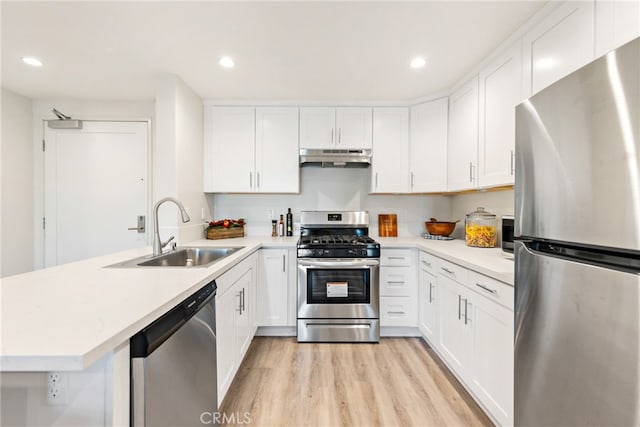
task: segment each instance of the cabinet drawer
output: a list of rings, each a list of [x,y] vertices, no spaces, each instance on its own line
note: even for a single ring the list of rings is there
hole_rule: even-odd
[[[380,296],[411,296],[415,295],[415,291],[414,268],[410,267],[382,267],[380,270]]]
[[[437,262],[438,269],[438,273],[446,277],[453,279],[462,284],[467,284],[469,271],[465,268],[453,263],[447,261],[442,259],[438,259]]]
[[[472,271],[469,271],[468,284],[474,291],[492,300],[497,302],[512,311],[514,310],[514,288],[507,284],[494,279]]]
[[[425,252],[421,251],[419,257],[420,260],[419,263],[421,269],[437,276],[438,267],[437,269],[437,259],[436,257]]]
[[[414,255],[412,250],[408,249],[381,249],[380,264],[382,266],[411,266],[413,263]]]
[[[380,297],[380,320],[381,326],[400,326],[417,327],[417,315],[418,311],[417,306],[417,299],[410,297]]]

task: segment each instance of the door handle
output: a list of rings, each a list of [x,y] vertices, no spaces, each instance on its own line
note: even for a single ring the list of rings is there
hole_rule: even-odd
[[[252,187],[252,181],[253,183],[252,179],[253,178],[252,176],[252,172],[250,172],[249,177],[250,179],[249,180],[250,190]]]
[[[414,186],[414,172],[411,172],[411,180],[410,184],[412,190]]]
[[[258,172],[256,173],[257,177],[257,184],[256,186],[259,190],[260,186],[260,173]]]
[[[339,128],[338,131],[338,144],[341,144],[341,128]]]
[[[137,227],[129,227],[128,230],[137,230],[138,233],[145,233],[146,227],[145,222],[146,224],[146,216],[142,215],[138,215],[137,218]]]
[[[245,306],[245,288],[243,288],[241,292],[241,313],[245,311],[246,311]]]
[[[331,142],[333,145],[334,141],[334,129],[332,129],[331,132]]]
[[[430,281],[429,286],[429,303],[432,303],[433,301],[432,293],[433,287],[433,285]]]
[[[461,310],[460,306],[462,298],[461,299],[461,295],[458,295],[458,320],[462,319],[461,318]]]
[[[241,291],[237,293],[238,299],[239,297],[238,304],[238,308],[235,310],[238,312],[241,314],[242,314],[242,293]]]
[[[282,271],[285,272],[286,272],[286,256],[284,253],[282,256]]]
[[[515,153],[513,149],[510,152],[510,174],[513,175],[514,175],[515,171]]]
[[[468,324],[468,308],[469,302],[468,304],[468,299],[464,299],[465,304],[464,315],[465,319],[464,321],[465,325]]]

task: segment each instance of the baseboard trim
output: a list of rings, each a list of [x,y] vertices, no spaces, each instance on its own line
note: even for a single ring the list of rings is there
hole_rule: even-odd
[[[255,336],[297,336],[297,331],[295,326],[262,326],[257,329]]]
[[[422,337],[421,333],[417,327],[408,327],[386,326],[381,326],[380,335],[382,337]]]

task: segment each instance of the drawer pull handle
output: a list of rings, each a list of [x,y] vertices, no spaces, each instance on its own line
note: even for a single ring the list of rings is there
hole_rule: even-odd
[[[406,313],[403,311],[388,311],[387,314],[392,315],[403,315]]]
[[[422,260],[422,263],[425,265],[430,268],[431,266],[432,268],[432,264],[424,260]]]
[[[476,283],[476,287],[477,286],[493,294],[496,294],[497,292],[497,291],[479,283]]]
[[[402,281],[387,281],[388,284],[403,284],[406,282]]]
[[[444,267],[441,267],[441,269],[447,273],[451,274],[455,274],[455,272],[451,270]]]
[[[391,259],[396,260],[403,260],[406,258],[399,256],[388,256],[390,257],[386,257],[391,260]]]

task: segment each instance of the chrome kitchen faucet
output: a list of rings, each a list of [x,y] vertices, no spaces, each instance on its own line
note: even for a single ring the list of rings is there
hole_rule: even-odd
[[[180,211],[183,223],[189,222],[190,218],[185,209],[183,205],[178,199],[171,197],[167,197],[159,200],[155,205],[153,210],[154,220],[154,233],[153,252],[153,256],[157,256],[162,254],[162,249],[175,238],[172,235],[166,242],[162,242],[159,235],[158,212],[160,205],[165,202],[170,201],[176,204]]]

